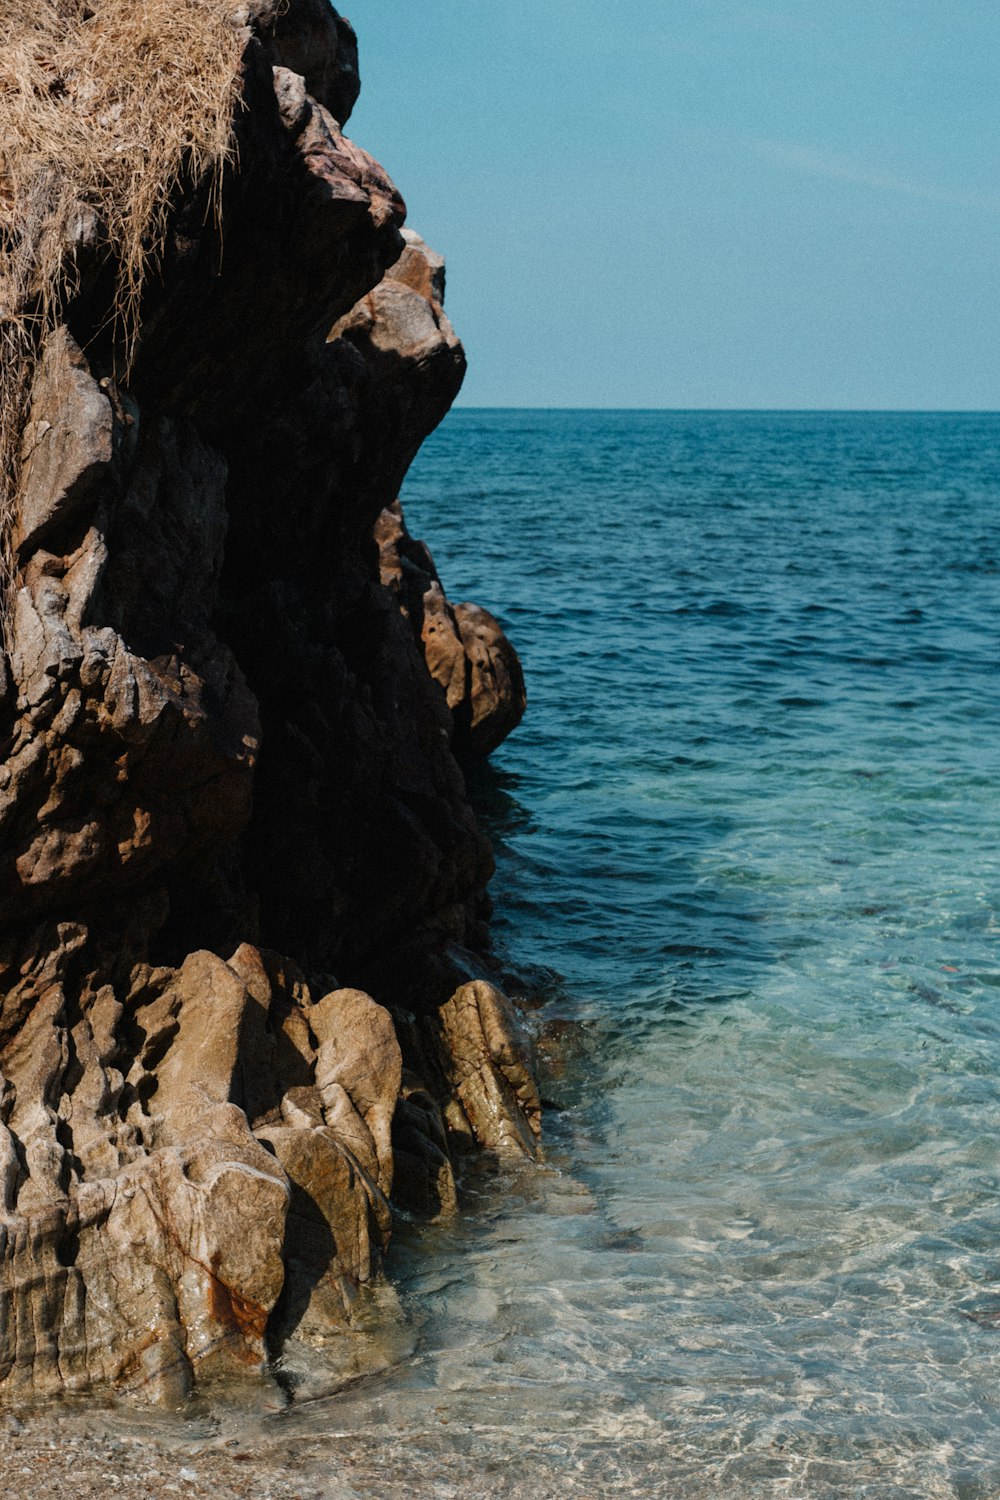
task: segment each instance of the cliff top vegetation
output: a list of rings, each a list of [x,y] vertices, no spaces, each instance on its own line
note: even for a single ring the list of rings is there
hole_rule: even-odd
[[[233,152],[233,113],[240,87],[240,59],[247,35],[231,0],[0,0],[0,343],[0,536],[7,594],[13,572],[9,541],[10,520],[17,488],[23,412],[37,355],[75,285],[79,244],[96,244],[117,270],[113,310],[127,367],[136,334],[141,289],[161,256],[171,195],[182,177],[194,187],[209,181],[216,210],[221,167]]]

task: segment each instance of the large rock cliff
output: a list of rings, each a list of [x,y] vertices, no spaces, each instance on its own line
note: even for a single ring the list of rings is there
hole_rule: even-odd
[[[443,265],[404,224],[404,203],[383,169],[342,134],[359,86],[354,32],[323,0],[254,1],[229,17],[241,40],[235,146],[220,185],[182,181],[172,196],[156,275],[145,280],[134,347],[112,315],[119,278],[96,207],[77,213],[57,317],[38,319],[7,525],[6,659],[0,679],[0,1396],[112,1386],[173,1399],[206,1374],[259,1368],[293,1339],[323,1339],[349,1319],[357,1293],[377,1274],[397,1203],[431,1216],[454,1208],[456,1152],[534,1153],[540,1115],[528,1048],[511,1005],[490,980],[485,953],[492,854],[467,802],[459,759],[487,754],[519,719],[525,702],[518,660],[491,615],[447,602],[429,555],[408,537],[395,501],[408,464],[459,391],[465,356],[443,310]],[[53,108],[88,107],[71,74],[51,80]],[[31,319],[33,288],[22,276],[15,314]],[[8,262],[22,228],[0,222]]]

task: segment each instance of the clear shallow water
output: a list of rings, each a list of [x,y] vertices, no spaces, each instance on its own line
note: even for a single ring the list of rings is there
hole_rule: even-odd
[[[452,599],[473,598],[501,615],[524,658],[531,702],[525,723],[474,783],[498,847],[496,940],[515,967],[539,966],[547,1019],[564,1020],[564,1065],[549,1078],[548,1165],[482,1187],[458,1224],[404,1230],[392,1254],[406,1337],[385,1355],[392,1367],[333,1397],[304,1402],[270,1425],[274,1444],[306,1442],[375,1476],[357,1493],[451,1496],[953,1496],[973,1500],[1000,1495],[1000,649],[1000,416],[456,412],[421,453],[404,495],[411,530],[430,544]]]

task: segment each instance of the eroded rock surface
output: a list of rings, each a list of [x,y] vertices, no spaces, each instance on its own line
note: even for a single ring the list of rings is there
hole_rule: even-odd
[[[396,1204],[431,1216],[456,1208],[455,1149],[532,1155],[540,1127],[529,1049],[511,1005],[484,977],[491,851],[470,810],[457,758],[487,755],[524,712],[524,687],[515,653],[487,612],[448,604],[428,553],[408,537],[394,499],[419,443],[446,412],[461,383],[465,356],[443,310],[443,262],[403,226],[404,203],[383,169],[342,134],[358,85],[354,32],[323,0],[244,6],[247,31],[238,160],[223,190],[224,254],[203,201],[177,203],[160,282],[146,292],[137,357],[125,384],[107,313],[109,281],[91,224],[80,243],[75,289],[40,355],[24,424],[22,481],[11,536],[17,574],[0,690],[0,1398],[109,1385],[172,1400],[205,1375],[259,1369],[291,1339],[322,1342],[343,1325],[382,1261]]]
[[[452,747],[457,758],[463,762],[487,758],[522,720],[526,705],[526,690],[519,658],[496,618],[487,610],[472,603],[449,603],[428,548],[408,534],[400,503],[397,499],[379,515],[375,534],[379,545],[381,580],[394,593],[420,645],[427,669],[443,691],[452,720]]]

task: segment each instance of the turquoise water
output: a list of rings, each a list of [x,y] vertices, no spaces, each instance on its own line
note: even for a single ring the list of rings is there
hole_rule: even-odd
[[[1000,1496],[1000,951],[1000,691],[1000,417],[939,415],[459,412],[426,444],[403,495],[411,530],[430,544],[452,599],[471,598],[500,614],[524,658],[531,704],[524,725],[472,784],[498,848],[496,942],[513,967],[532,973],[549,1055],[548,1162],[540,1169],[470,1186],[470,1211],[458,1225],[404,1230],[391,1258],[410,1340],[385,1373],[282,1417],[283,1433],[326,1438],[333,1452],[363,1454],[385,1491],[446,1496]]]

